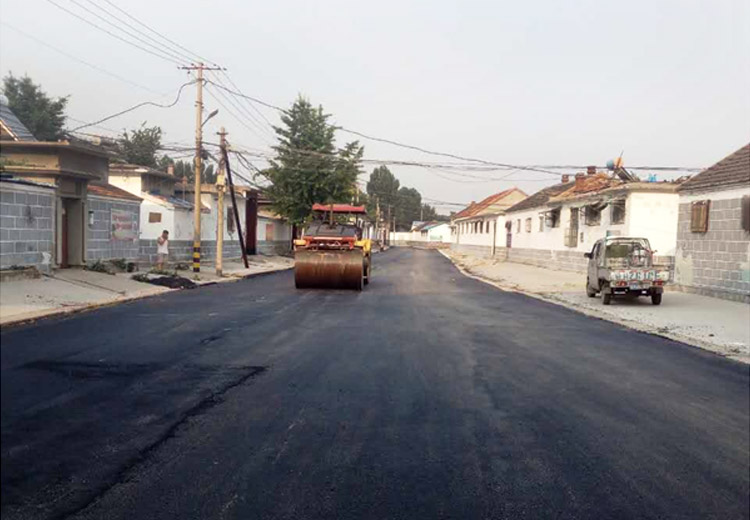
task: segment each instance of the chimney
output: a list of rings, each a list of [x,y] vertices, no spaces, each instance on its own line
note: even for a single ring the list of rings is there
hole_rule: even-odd
[[[588,166],[587,169],[587,175],[595,175],[596,173],[596,166]]]
[[[585,183],[585,179],[586,175],[582,173],[577,173],[575,176],[575,186],[574,188],[576,191],[582,189]]]
[[[174,165],[173,163],[169,163],[167,168],[167,172],[168,174],[173,176],[174,174]]]
[[[570,175],[568,174],[563,174],[562,177],[562,183],[564,184],[570,182]]]

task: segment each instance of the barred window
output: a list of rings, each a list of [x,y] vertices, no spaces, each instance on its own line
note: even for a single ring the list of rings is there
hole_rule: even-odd
[[[525,230],[528,234],[529,233],[532,231],[532,220],[530,217],[525,219]]]
[[[710,205],[710,200],[694,201],[691,206],[691,232],[700,233],[706,233],[708,230],[709,213]]]
[[[623,224],[625,221],[626,209],[626,205],[625,200],[618,200],[611,203],[611,224]]]

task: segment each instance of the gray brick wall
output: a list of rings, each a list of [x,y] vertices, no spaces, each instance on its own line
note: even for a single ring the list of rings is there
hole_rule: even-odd
[[[55,196],[52,190],[32,187],[16,188],[11,183],[4,182],[0,184],[0,268],[7,268],[14,265],[42,267],[43,252],[53,255],[54,237],[54,214]]]
[[[169,263],[182,262],[192,264],[192,250],[193,246],[192,241],[188,240],[177,241],[175,240],[170,240],[169,245]],[[146,240],[142,239],[140,242],[140,249],[138,259],[140,263],[150,265],[156,264],[157,258],[157,245],[156,240]],[[227,260],[241,258],[241,250],[239,241],[224,241],[223,246],[224,259]],[[205,240],[201,242],[201,256],[203,262],[214,262],[216,250],[216,241],[211,241]]]
[[[257,253],[265,255],[286,255],[291,253],[291,242],[288,240],[282,240],[280,241],[258,241],[257,246]]]
[[[452,250],[461,253],[469,254],[482,257],[491,257],[491,246],[470,245],[464,244],[458,244],[452,243],[450,247]]]
[[[704,233],[694,233],[690,231],[691,211],[691,203],[681,203],[679,207],[677,246],[675,265],[675,280],[681,290],[721,298],[750,303],[750,234],[741,228],[741,198],[725,200],[712,200],[709,209],[708,231]],[[706,194],[706,199],[711,199],[710,194]]]
[[[87,243],[86,258],[87,262],[99,260],[108,260],[124,258],[129,261],[134,261],[138,259],[140,249],[138,240],[115,240],[112,236],[111,209],[115,209],[130,212],[138,230],[140,226],[140,202],[116,201],[112,199],[88,196],[88,210],[93,212],[93,225],[87,225]]]

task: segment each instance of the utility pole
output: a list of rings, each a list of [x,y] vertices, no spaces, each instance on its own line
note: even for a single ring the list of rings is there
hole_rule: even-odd
[[[202,162],[202,128],[206,121],[202,121],[203,107],[203,70],[224,70],[219,67],[207,67],[202,63],[196,64],[180,68],[184,70],[197,70],[197,76],[196,119],[195,152],[195,158],[194,162],[195,170],[195,178],[194,187],[195,191],[194,204],[194,229],[193,252],[193,272],[200,273],[201,241],[201,184]]]
[[[223,264],[224,218],[225,182],[224,176],[225,174],[225,167],[223,153],[219,162],[219,170],[216,181],[217,195],[217,208],[218,212],[217,219],[217,235],[216,266],[216,276],[222,276]],[[226,146],[226,132],[223,126],[219,133],[221,150],[224,150]]]
[[[379,197],[376,196],[376,213],[375,232],[375,236],[379,246],[382,250],[383,244],[382,237],[379,235],[381,234],[380,227],[380,223],[381,219],[380,212]]]

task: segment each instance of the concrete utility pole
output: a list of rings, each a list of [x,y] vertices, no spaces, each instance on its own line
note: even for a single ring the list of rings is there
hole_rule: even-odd
[[[194,164],[195,168],[195,178],[194,187],[195,191],[194,204],[194,230],[193,253],[193,271],[197,273],[200,272],[201,243],[201,185],[202,161],[202,128],[207,121],[217,113],[217,111],[211,113],[204,122],[202,118],[203,110],[203,70],[224,70],[219,67],[206,67],[202,62],[198,64],[180,68],[184,70],[197,70],[196,124],[195,147],[196,147]]]
[[[217,209],[218,213],[217,218],[217,237],[216,264],[216,272],[217,276],[222,276],[223,264],[224,219],[225,182],[225,169],[224,158],[222,154],[219,164],[219,170],[216,181],[217,195]],[[220,145],[222,150],[226,147],[226,132],[224,127],[221,127],[221,131],[218,133],[220,137]]]

